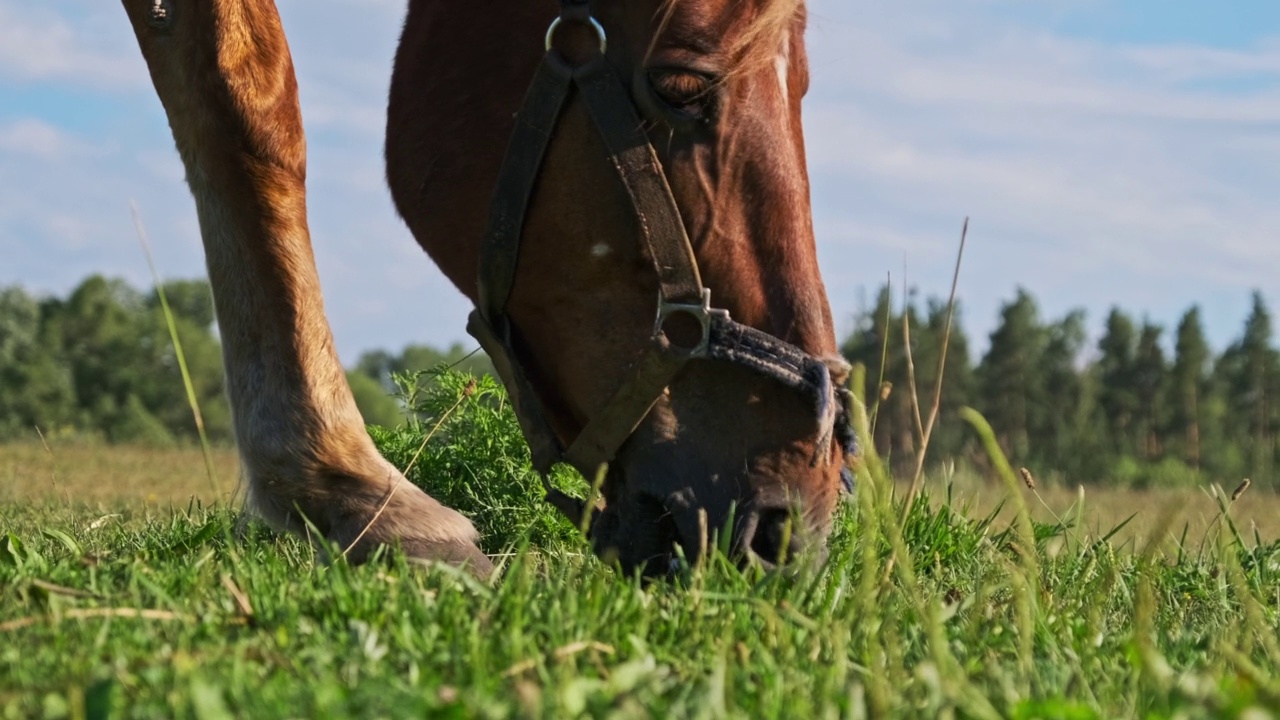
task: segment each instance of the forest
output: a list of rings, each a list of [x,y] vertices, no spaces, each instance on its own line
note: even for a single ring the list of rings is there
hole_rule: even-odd
[[[1209,346],[1198,307],[1189,307],[1172,330],[1113,307],[1096,342],[1089,339],[1083,310],[1057,318],[1043,318],[1031,293],[1021,288],[1003,307],[981,357],[974,357],[959,314],[947,335],[948,304],[936,298],[900,300],[882,286],[874,303],[855,314],[855,330],[842,341],[842,353],[864,366],[875,442],[899,474],[909,476],[916,462],[917,413],[927,415],[933,400],[943,343],[948,347],[938,423],[928,450],[931,465],[981,467],[984,455],[957,410],[970,405],[985,414],[1009,457],[1041,478],[1132,487],[1187,486],[1214,480],[1231,486],[1248,476],[1258,488],[1280,489],[1273,472],[1280,458],[1280,363],[1270,311],[1259,291],[1235,340],[1218,353]],[[63,298],[38,297],[17,286],[0,288],[0,441],[54,437],[161,446],[196,442],[196,427],[158,292],[137,290],[121,280],[92,275]],[[208,437],[215,443],[233,443],[231,419],[224,394],[211,291],[205,280],[178,280],[163,285]],[[357,400],[369,424],[398,425],[403,417],[394,378],[449,363],[477,373],[488,370],[487,359],[462,344],[443,349],[416,343],[396,353],[379,349],[364,353],[347,373]]]

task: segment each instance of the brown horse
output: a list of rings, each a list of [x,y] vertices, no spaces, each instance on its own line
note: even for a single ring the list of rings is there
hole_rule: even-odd
[[[397,208],[426,252],[477,308],[469,327],[490,353],[512,393],[538,469],[565,460],[591,478],[607,462],[603,505],[591,532],[596,547],[626,568],[665,569],[676,543],[692,559],[731,517],[734,548],[767,562],[824,540],[849,446],[839,389],[845,376],[816,259],[800,111],[808,83],[803,0],[564,0],[411,1],[393,72],[386,138],[387,177]],[[122,0],[170,123],[196,204],[220,326],[238,442],[255,508],[275,525],[300,530],[307,521],[359,561],[380,543],[399,544],[409,555],[491,568],[470,522],[407,482],[373,447],[347,385],[322,305],[305,212],[305,145],[292,60],[273,0]],[[572,514],[582,506],[552,498]]]

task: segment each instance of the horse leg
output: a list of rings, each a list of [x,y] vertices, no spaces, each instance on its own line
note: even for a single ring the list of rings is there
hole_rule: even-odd
[[[278,13],[272,0],[122,0],[167,116],[195,200],[221,334],[228,388],[238,443],[255,508],[274,525],[301,532],[308,523],[359,561],[379,544],[398,544],[412,556],[466,564],[485,575],[493,567],[476,546],[477,534],[469,520],[420,491],[379,455],[368,436],[335,350],[311,248],[305,208],[305,146],[294,71]]]

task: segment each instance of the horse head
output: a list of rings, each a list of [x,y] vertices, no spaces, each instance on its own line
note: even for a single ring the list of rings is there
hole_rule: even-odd
[[[641,0],[589,3],[563,0],[558,16],[552,2],[505,9],[511,18],[478,22],[471,11],[422,2],[412,4],[392,87],[387,154],[392,195],[422,245],[478,308],[470,327],[494,358],[513,396],[540,470],[559,460],[574,464],[588,479],[607,466],[592,535],[597,550],[631,568],[665,570],[677,542],[690,559],[704,550],[709,535],[728,527],[735,550],[771,563],[825,537],[835,507],[849,444],[841,388],[848,369],[837,353],[832,317],[816,259],[800,108],[809,80],[804,41],[805,8],[799,0]],[[426,62],[430,58],[449,57],[451,70]],[[547,35],[531,30],[554,20]]]

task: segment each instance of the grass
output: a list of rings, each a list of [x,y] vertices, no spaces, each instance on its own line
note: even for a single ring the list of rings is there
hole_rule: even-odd
[[[1100,538],[1123,524],[1112,537],[1113,544],[1138,549],[1151,539],[1163,543],[1162,551],[1175,552],[1185,527],[1187,542],[1199,543],[1221,528],[1221,513],[1212,488],[1158,489],[1136,489],[1053,484],[1039,487],[1035,492],[1023,490],[1031,517],[1038,522],[1050,524],[1068,519],[1084,533]],[[1280,495],[1253,488],[1231,505],[1231,516],[1243,536],[1252,537],[1255,532],[1264,541],[1280,539]],[[970,506],[974,514],[983,515],[999,510],[999,519],[1006,522],[1012,519],[1013,511],[1006,490],[975,474],[960,472],[950,479],[949,489],[954,502]],[[940,504],[949,487],[946,479],[934,478],[930,484],[935,505]],[[1084,514],[1076,519],[1083,495]],[[898,492],[905,493],[906,483],[898,483]],[[1234,488],[1225,487],[1228,496]]]
[[[7,717],[317,717],[340,716],[553,717],[1010,717],[1014,718],[1267,717],[1280,713],[1280,543],[1235,521],[1236,507],[1218,505],[1212,529],[1174,549],[1156,540],[1181,531],[1153,502],[1152,530],[1123,541],[1093,528],[1092,513],[1108,503],[1089,499],[1081,522],[1059,505],[1054,520],[1035,513],[1039,500],[1021,493],[1029,512],[995,515],[958,480],[946,485],[934,477],[902,522],[903,501],[871,455],[860,466],[858,495],[839,510],[826,562],[786,575],[741,571],[717,556],[673,581],[648,584],[619,575],[590,556],[579,536],[544,505],[512,416],[496,386],[478,385],[458,411],[437,422],[466,391],[466,379],[448,375],[414,398],[424,417],[419,427],[374,432],[381,448],[402,467],[430,430],[436,430],[412,478],[476,518],[505,567],[499,581],[483,585],[447,568],[414,566],[397,557],[360,567],[321,564],[303,542],[240,523],[232,509],[189,500],[168,511],[136,503],[66,502],[61,492],[30,502],[23,471],[48,479],[48,455],[41,446],[4,449],[0,464],[6,500],[0,507],[0,715]],[[61,488],[74,489],[133,484],[135,472],[155,483],[181,463],[176,455],[142,469],[90,461],[90,449],[53,447]],[[185,457],[185,493],[207,489],[199,450]]]
[[[111,446],[96,442],[51,440],[45,445],[38,441],[0,444],[0,503],[13,505],[24,504],[114,507],[142,503],[154,509],[186,505],[195,497],[208,504],[227,501],[229,496],[215,496],[211,491],[201,449],[197,448],[160,449],[143,447]],[[234,449],[218,448],[211,451],[213,464],[226,492],[230,491],[239,475],[239,461]]]

